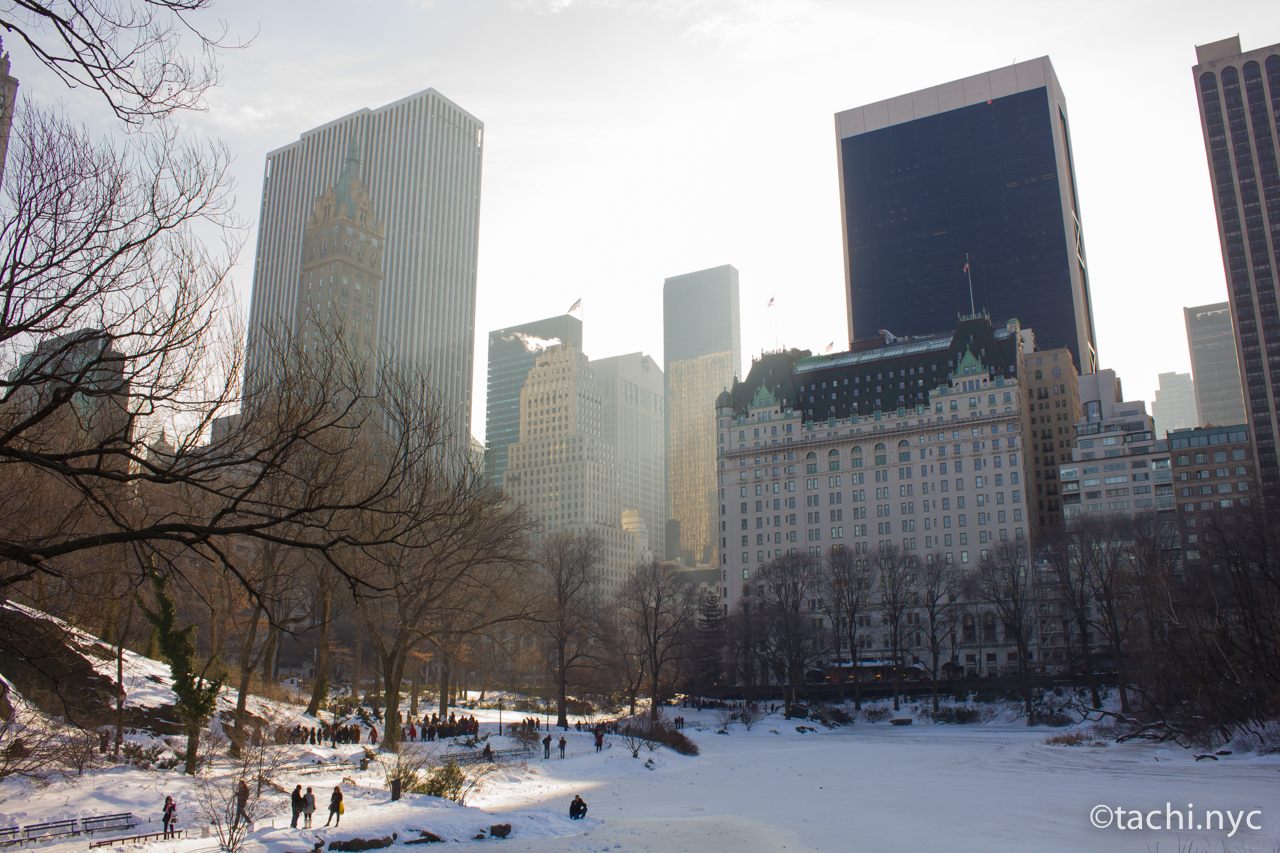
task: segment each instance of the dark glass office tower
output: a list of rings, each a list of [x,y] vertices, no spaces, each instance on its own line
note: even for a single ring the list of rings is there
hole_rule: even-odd
[[[1267,496],[1280,499],[1280,460],[1277,453],[1278,423],[1277,403],[1280,398],[1280,196],[1280,120],[1280,44],[1242,53],[1238,36],[1197,47],[1195,77],[1216,208],[1230,305],[1234,321],[1246,410],[1249,420],[1259,478]]]
[[[508,447],[519,439],[521,389],[538,356],[550,346],[565,344],[582,351],[582,321],[567,314],[489,332],[487,373],[485,473],[488,483],[501,488],[508,463]]]
[[[1071,157],[1065,101],[1047,56],[844,112],[836,116],[851,341],[872,338],[882,329],[897,335],[931,334],[956,327],[957,317],[985,309],[993,316],[1018,318],[1024,328],[1034,328],[1039,348],[1068,347],[1082,374],[1096,370],[1096,350],[1083,243]],[[967,256],[972,276],[972,304],[965,268]]]

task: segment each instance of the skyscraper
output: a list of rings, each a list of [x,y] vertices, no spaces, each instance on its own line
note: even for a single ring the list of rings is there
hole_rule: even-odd
[[[600,544],[599,582],[606,593],[616,593],[637,560],[641,550],[638,537],[623,528],[617,485],[616,450],[603,429],[603,401],[599,385],[583,352],[571,346],[553,346],[539,354],[521,389],[519,440],[509,446],[504,488],[510,496],[526,508],[543,533],[565,532],[596,537]]]
[[[18,84],[18,80],[10,74],[10,58],[8,53],[3,52],[3,45],[0,41],[0,176],[3,175],[9,139],[16,103]]]
[[[701,564],[715,563],[717,544],[716,456],[717,452],[715,400],[721,391],[732,386],[740,366],[738,272],[733,266],[727,265],[667,278],[664,284],[664,348],[666,391],[667,502],[670,524],[666,538],[667,556]]]
[[[1152,405],[1152,415],[1157,436],[1164,437],[1168,432],[1193,428],[1199,425],[1195,399],[1195,387],[1191,374],[1172,372],[1159,373],[1158,380],[1159,384]]]
[[[1064,95],[1047,56],[839,113],[835,116],[844,236],[849,340],[873,338],[882,328],[898,335],[930,334],[955,327],[957,317],[985,308],[994,316],[1015,317],[1035,331],[1040,348],[1069,347],[1081,373],[1096,370],[1095,337]]]
[[[640,536],[642,545],[652,557],[662,558],[664,551],[666,513],[664,495],[665,463],[664,443],[665,419],[664,396],[664,375],[650,356],[636,352],[607,358],[590,360],[590,367],[600,389],[602,400],[602,432],[615,449],[619,500],[623,513],[634,512],[634,521],[630,523]]]
[[[1280,311],[1277,306],[1280,275],[1280,129],[1274,123],[1280,108],[1280,44],[1243,53],[1238,36],[1196,47],[1197,63],[1194,70],[1234,326],[1244,394],[1259,479],[1265,493],[1280,495],[1280,460],[1277,455],[1277,401],[1280,396]]]
[[[1229,302],[1184,308],[1184,313],[1195,388],[1198,423],[1204,425],[1234,425],[1246,423],[1246,419],[1236,347],[1236,341]]]
[[[298,141],[267,154],[251,304],[246,373],[249,377],[270,376],[270,340],[289,328],[296,318],[302,269],[303,233],[316,199],[337,182],[353,142],[362,153],[357,175],[368,189],[376,217],[385,224],[385,244],[371,247],[384,253],[383,280],[375,319],[377,342],[394,363],[427,372],[439,393],[461,419],[451,428],[463,453],[469,441],[483,123],[430,88],[375,110],[363,109],[304,133]]]
[[[485,444],[485,471],[488,482],[496,487],[502,487],[508,462],[508,447],[519,439],[520,417],[520,391],[538,356],[549,347],[562,344],[582,350],[582,322],[578,318],[565,314],[490,332],[488,346]]]

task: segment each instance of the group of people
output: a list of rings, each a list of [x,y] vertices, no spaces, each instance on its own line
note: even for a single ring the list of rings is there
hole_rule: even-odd
[[[305,727],[299,724],[285,729],[277,735],[280,741],[292,745],[324,745],[327,741],[335,745],[360,744],[362,735],[361,726],[357,724],[334,726],[323,723],[317,727]]]
[[[549,759],[550,757],[552,742],[552,735],[548,733],[542,741],[544,748],[543,759]],[[567,742],[563,734],[559,739],[558,746],[560,760],[565,758]]]
[[[304,793],[301,785],[297,785],[291,795],[291,828],[298,828],[299,817],[303,818],[303,828],[311,828],[314,813],[316,809],[316,799],[312,788],[308,787]],[[332,822],[334,826],[340,826],[341,815],[345,812],[344,799],[340,786],[335,786],[330,797],[329,806],[329,817],[324,826],[328,827]]]
[[[407,742],[418,741],[427,742],[459,736],[476,736],[479,731],[479,723],[475,715],[459,717],[452,713],[446,718],[441,718],[436,712],[428,716],[424,715],[420,726],[411,721],[408,725],[402,726],[401,739]]]

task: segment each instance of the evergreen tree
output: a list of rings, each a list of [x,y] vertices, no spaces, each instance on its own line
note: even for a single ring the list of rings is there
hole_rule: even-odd
[[[186,728],[187,738],[184,773],[195,775],[201,731],[214,712],[218,693],[222,685],[220,679],[206,679],[203,673],[197,675],[194,669],[196,650],[193,638],[195,626],[178,627],[174,602],[168,594],[164,580],[159,574],[152,574],[156,605],[154,611],[141,604],[142,610],[155,629],[155,635],[161,657],[169,663],[172,673],[172,688],[177,698],[175,707]]]

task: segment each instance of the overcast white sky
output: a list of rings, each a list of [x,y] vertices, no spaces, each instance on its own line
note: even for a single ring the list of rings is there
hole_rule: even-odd
[[[1120,374],[1128,397],[1151,398],[1159,371],[1189,369],[1181,307],[1227,299],[1192,76],[1194,45],[1238,34],[1246,50],[1280,42],[1280,17],[1274,0],[1055,2],[864,2],[860,0],[380,0],[368,2],[215,0],[212,13],[238,35],[255,37],[249,48],[224,55],[222,85],[209,94],[209,112],[185,120],[190,127],[218,135],[235,151],[240,212],[251,225],[235,276],[247,312],[264,155],[320,123],[433,86],[486,123],[479,269],[473,433],[483,437],[486,332],[561,312],[583,298],[586,353],[595,358],[642,349],[662,362],[661,287],[667,276],[730,262],[740,270],[744,365],[766,348],[844,346],[846,331],[834,121],[835,112],[1045,54],[1051,57],[1068,101],[1101,364]],[[24,96],[82,104],[41,77],[15,48],[14,63]]]

